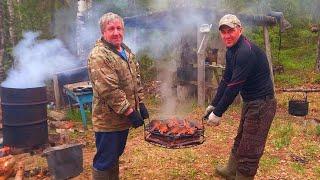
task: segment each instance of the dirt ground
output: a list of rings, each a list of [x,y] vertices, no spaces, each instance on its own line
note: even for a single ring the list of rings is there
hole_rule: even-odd
[[[120,160],[120,179],[194,179],[222,179],[213,172],[215,166],[226,162],[229,153],[239,124],[241,105],[233,105],[226,113],[223,117],[221,125],[217,127],[213,127],[205,126],[205,143],[194,147],[181,149],[168,149],[156,146],[144,141],[143,128],[133,129],[130,132],[126,148],[124,153]],[[260,167],[255,179],[320,179],[320,130],[316,129],[318,125],[316,120],[320,117],[320,110],[319,93],[308,94],[309,103],[309,114],[306,119],[303,117],[295,117],[288,114],[288,102],[294,94],[296,98],[301,98],[300,94],[277,92],[278,107],[276,116],[272,125],[269,135],[264,154],[260,162]],[[83,154],[84,171],[77,177],[72,179],[91,179],[91,169],[92,159],[95,153],[94,138],[94,133],[90,129],[84,132],[70,132],[68,135],[70,139],[79,142],[84,143]],[[181,104],[182,111],[181,115],[188,119],[200,120],[203,109],[196,107],[193,102]],[[22,154],[20,159],[26,163],[26,169],[31,169],[35,167],[41,167],[46,168],[47,164],[45,158],[36,155]],[[151,115],[151,119],[156,119],[159,115],[159,108],[155,104],[151,102],[147,102]],[[34,177],[28,179],[40,179]],[[80,123],[76,126],[81,127]]]

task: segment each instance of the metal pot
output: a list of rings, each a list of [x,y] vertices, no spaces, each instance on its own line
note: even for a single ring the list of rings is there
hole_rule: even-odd
[[[288,108],[289,114],[296,116],[306,116],[308,113],[308,107],[309,103],[306,99],[304,100],[290,100],[289,103],[289,110]]]

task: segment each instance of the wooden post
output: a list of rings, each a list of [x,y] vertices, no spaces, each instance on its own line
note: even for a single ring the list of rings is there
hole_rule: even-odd
[[[53,86],[54,90],[55,102],[56,108],[59,109],[61,108],[61,101],[60,92],[58,79],[57,75],[54,75],[53,78]]]
[[[267,57],[269,64],[270,72],[270,76],[272,80],[274,86],[274,81],[273,68],[272,61],[271,50],[269,37],[269,33],[266,25],[264,25],[263,28],[264,35],[264,39],[265,49]]]
[[[205,105],[205,49],[207,46],[208,36],[208,32],[201,32],[199,27],[198,33],[196,34],[198,34],[197,39],[198,37],[197,44],[197,85],[198,101],[198,105],[204,107]]]

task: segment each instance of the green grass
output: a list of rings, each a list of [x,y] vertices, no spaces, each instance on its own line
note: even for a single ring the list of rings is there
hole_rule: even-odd
[[[281,148],[289,146],[291,142],[292,138],[294,134],[294,130],[292,125],[291,123],[287,123],[276,127],[273,127],[272,130],[274,134],[274,138],[272,142],[277,149],[281,149]]]
[[[315,172],[316,177],[320,178],[320,166],[315,167],[313,169],[314,174]]]
[[[320,84],[320,74],[317,74],[314,79],[313,82],[313,83]]]
[[[311,158],[316,158],[319,153],[320,153],[319,147],[320,146],[314,143],[309,143],[304,146],[304,151],[307,156]]]
[[[310,46],[305,45],[307,46],[302,46],[292,49],[283,50],[279,60],[280,64],[284,65],[285,69],[285,71],[288,70],[311,70],[313,69],[315,65],[316,55],[316,50],[314,47],[310,48]],[[315,53],[311,53],[311,52],[313,52]]]
[[[82,122],[81,114],[79,109],[78,108],[74,108],[72,109],[68,109],[66,117],[67,117],[67,119],[77,122]],[[92,124],[91,117],[91,112],[89,110],[85,110],[85,112],[87,119],[87,124]]]
[[[284,86],[298,86],[307,82],[320,83],[320,76],[316,77],[316,74],[311,74],[314,70],[316,60],[317,52],[317,36],[305,28],[299,28],[291,29],[286,32],[282,34],[282,40],[280,54],[279,51],[279,31],[278,27],[275,27],[269,30],[273,64],[283,65],[284,69],[284,73],[278,74],[275,75],[275,81],[277,85]],[[261,28],[250,28],[245,30],[245,34],[251,40],[264,49],[264,41],[262,36],[263,32]]]
[[[302,77],[293,75],[291,74],[277,74],[275,77],[275,83],[278,84],[290,86],[295,86],[300,85],[304,82],[303,81]]]
[[[188,169],[188,170],[187,174],[189,179],[196,179],[197,173],[198,172],[195,168],[192,168]]]
[[[268,172],[274,168],[279,164],[280,160],[278,157],[270,156],[265,155],[265,156],[262,157],[259,164],[260,168],[261,171],[265,171]]]
[[[197,158],[197,156],[191,151],[188,151],[184,152],[184,155],[181,159],[181,163],[190,163],[188,164],[192,163],[190,164],[194,163],[194,162]]]
[[[291,164],[291,169],[292,167],[293,171],[299,174],[305,174],[305,169],[303,165],[299,163],[295,163],[295,162]]]
[[[170,169],[169,172],[170,176],[172,176],[174,178],[179,178],[180,176],[180,169],[179,169],[173,168],[175,169]]]
[[[317,136],[320,136],[320,125],[317,125],[315,128],[315,132]]]

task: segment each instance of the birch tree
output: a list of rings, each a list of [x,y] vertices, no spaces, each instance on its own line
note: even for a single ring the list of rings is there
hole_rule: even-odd
[[[14,18],[15,20],[14,7],[13,0],[7,0],[7,5],[9,18],[8,16],[9,24],[9,36],[10,36],[9,38],[12,46],[14,46],[16,43],[16,37],[15,33]]]
[[[3,76],[5,76],[4,71],[3,60],[5,48],[4,43],[5,36],[4,33],[4,15],[3,8],[4,10],[3,1],[0,1],[0,79],[1,83],[3,81],[5,77]]]

